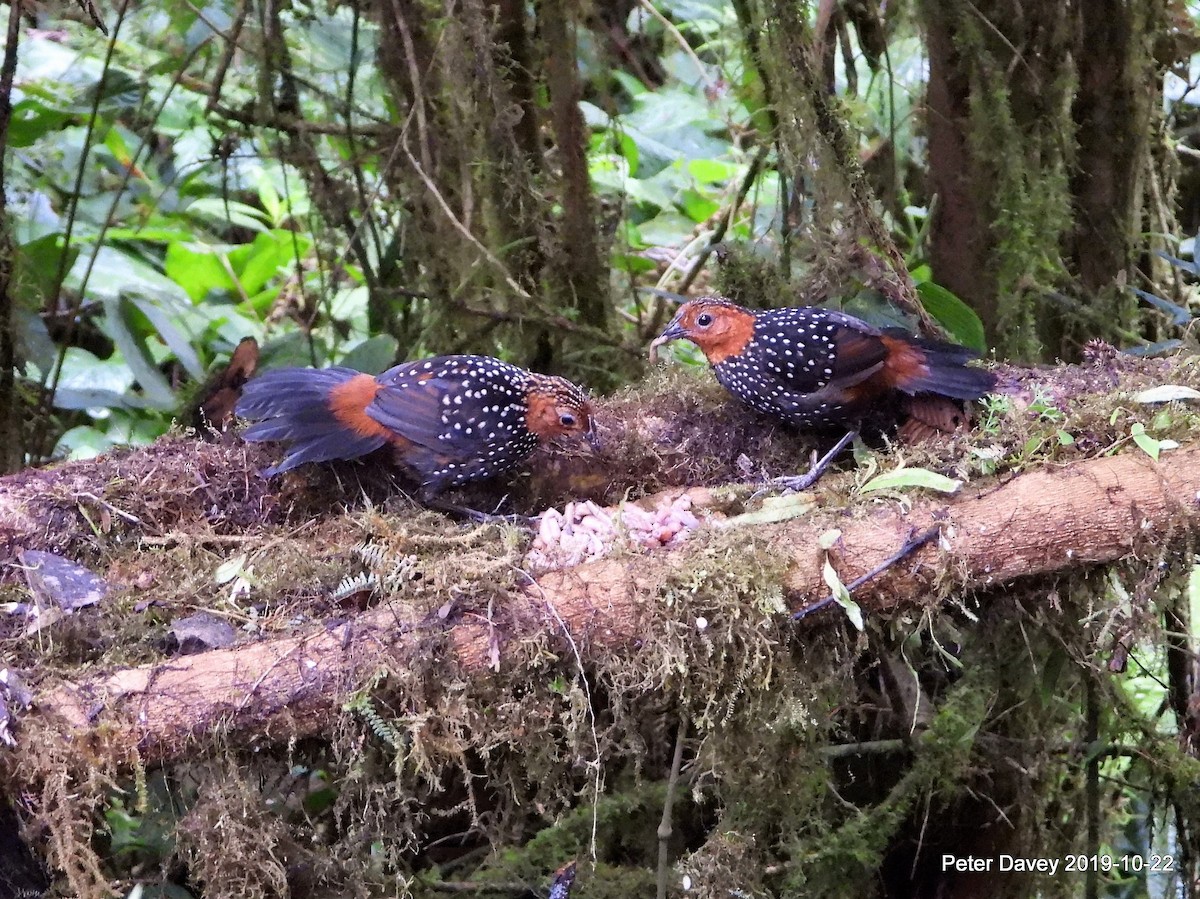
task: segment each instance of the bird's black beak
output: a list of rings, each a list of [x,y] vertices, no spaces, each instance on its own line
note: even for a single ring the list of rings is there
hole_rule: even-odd
[[[669,342],[680,339],[686,338],[687,334],[676,317],[650,345],[649,350],[649,358],[652,363],[657,362],[658,348]]]
[[[601,442],[593,424],[585,434],[585,439],[587,444],[595,454],[597,452],[601,449]]]

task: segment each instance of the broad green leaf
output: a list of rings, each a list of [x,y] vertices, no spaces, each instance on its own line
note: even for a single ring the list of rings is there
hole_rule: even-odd
[[[390,335],[382,334],[364,340],[344,355],[338,364],[372,374],[378,374],[391,366],[395,361],[399,346],[398,341]]]
[[[877,475],[862,486],[861,492],[890,489],[921,488],[946,493],[954,493],[961,487],[962,482],[922,468],[900,468]]]
[[[983,325],[978,315],[951,291],[931,281],[923,281],[916,286],[925,310],[946,329],[954,339],[963,345],[981,354],[987,350]]]
[[[717,201],[694,190],[690,189],[684,191],[679,204],[692,222],[701,223],[708,221],[721,207]]]
[[[695,223],[690,219],[674,211],[665,211],[638,226],[642,239],[652,246],[666,246],[681,247],[691,240]]]
[[[22,244],[15,249],[15,292],[29,308],[44,308],[47,299],[55,296],[57,289],[57,278],[60,272],[66,273],[71,269],[79,255],[79,247],[73,244],[67,251],[67,260],[62,260],[64,237],[59,233],[51,233]]]
[[[30,308],[18,308],[15,313],[16,334],[20,352],[18,358],[25,363],[33,365],[41,372],[48,371],[53,368],[58,351],[50,335],[42,316]]]
[[[654,270],[657,266],[654,261],[641,255],[625,253],[618,253],[613,256],[611,260],[613,267],[619,270],[635,274],[643,273]]]
[[[218,197],[201,197],[191,202],[185,210],[188,214],[219,224],[228,224],[256,231],[263,231],[268,227],[267,216],[263,211],[247,204]]]
[[[1131,427],[1131,436],[1137,446],[1153,459],[1157,462],[1162,448],[1162,442],[1146,433],[1144,425],[1139,422],[1135,422]]]
[[[11,147],[18,148],[30,146],[39,139],[60,129],[69,121],[73,114],[65,109],[54,108],[35,98],[26,98],[14,105],[8,133],[8,142]]]
[[[242,575],[247,571],[246,563],[247,559],[246,554],[239,554],[223,562],[217,566],[213,577],[216,584],[225,584]]]
[[[590,127],[604,129],[608,128],[612,123],[612,119],[607,112],[589,101],[584,100],[579,102],[579,108],[584,118],[585,123]]]
[[[185,291],[191,300],[198,303],[213,294],[239,297],[238,285],[232,272],[232,266],[222,256],[224,249],[191,242],[172,242],[167,248],[164,264],[165,273]]]
[[[153,408],[164,410],[174,409],[178,402],[169,383],[158,367],[146,343],[145,335],[137,326],[134,315],[137,310],[130,298],[121,298],[105,301],[107,330],[124,358],[142,391],[147,403]]]
[[[60,437],[55,448],[55,455],[72,460],[90,459],[109,451],[117,443],[103,431],[93,426],[86,425],[71,428]]]
[[[290,366],[323,366],[328,360],[328,349],[324,341],[315,335],[308,335],[299,331],[290,331],[261,344],[259,370]]]
[[[55,390],[53,403],[56,408],[71,410],[89,410],[95,415],[99,410],[125,408],[144,408],[143,404],[138,403],[128,395],[108,390],[90,388],[60,387]]]
[[[725,520],[720,526],[724,527],[736,527],[774,523],[793,519],[809,513],[815,508],[814,494],[807,492],[802,492],[778,496],[769,496],[764,499],[760,509],[753,512],[744,513]]]
[[[612,76],[629,95],[631,97],[635,97],[647,92],[647,88],[639,79],[628,73],[619,69],[615,69],[611,72]]]
[[[114,242],[136,241],[166,244],[175,241],[191,241],[194,233],[188,229],[171,227],[163,225],[143,227],[116,227],[108,229],[106,233],[107,239]]]
[[[1141,391],[1133,396],[1133,401],[1144,404],[1161,403],[1176,401],[1200,399],[1200,391],[1181,385],[1162,385]]]
[[[598,154],[591,157],[589,161],[589,176],[595,190],[601,194],[626,193],[626,184],[630,179],[630,166],[628,161],[625,157],[618,154]]]
[[[126,295],[139,295],[159,298],[164,301],[176,302],[184,306],[190,305],[187,293],[180,285],[148,264],[136,254],[103,245],[96,253],[87,289],[90,298],[110,302]],[[67,286],[76,290],[80,289],[88,261],[86,252],[76,260],[67,279]]]
[[[148,319],[162,340],[166,344],[189,375],[196,380],[203,380],[206,375],[206,370],[196,351],[195,346],[199,341],[198,335],[192,334],[182,316],[167,304],[158,299],[131,294],[129,299]]]
[[[741,176],[745,170],[745,166],[715,159],[695,159],[687,162],[685,167],[688,174],[701,183],[712,184],[720,184]]]
[[[859,606],[852,598],[848,590],[826,557],[823,570],[823,577],[835,600],[845,611],[848,618],[858,631],[863,631],[864,627],[863,615]]]
[[[131,403],[127,395],[133,384],[133,375],[119,353],[114,353],[110,358],[102,360],[90,352],[77,347],[69,347],[65,354],[55,396],[55,405],[61,408],[81,409],[123,406]],[[75,400],[68,402],[65,391],[76,391]],[[92,394],[90,399],[82,395],[86,393]]]
[[[256,235],[254,241],[229,250],[228,259],[242,289],[248,295],[257,294],[284,269],[294,266],[298,256],[304,258],[312,244],[308,237],[285,230],[274,230]]]

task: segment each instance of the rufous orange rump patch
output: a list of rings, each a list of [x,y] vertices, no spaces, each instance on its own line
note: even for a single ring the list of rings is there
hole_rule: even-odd
[[[905,390],[912,381],[928,374],[924,353],[919,347],[903,339],[886,336],[868,337],[864,335],[864,339],[881,341],[886,350],[882,365],[877,372],[865,379],[844,389],[840,401],[849,404],[864,402],[891,389]]]
[[[920,347],[904,339],[885,336],[881,336],[881,340],[887,349],[887,357],[879,377],[881,385],[902,390],[908,389],[913,381],[929,375],[925,354]]]
[[[389,430],[367,415],[365,410],[374,399],[381,385],[372,375],[360,374],[331,389],[328,398],[328,405],[334,417],[357,435],[362,436],[382,435],[390,440],[395,436]]]

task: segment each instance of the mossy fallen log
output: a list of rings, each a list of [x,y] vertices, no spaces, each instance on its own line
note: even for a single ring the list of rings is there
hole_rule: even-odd
[[[717,896],[770,881],[785,893],[868,873],[912,839],[935,848],[926,797],[948,797],[931,815],[949,831],[986,819],[1009,835],[1024,821],[1061,820],[1039,854],[1079,849],[1079,832],[1052,812],[1081,802],[1081,711],[1093,693],[1117,711],[1099,738],[1157,760],[1154,776],[1190,796],[1192,761],[1126,700],[1109,656],[1128,649],[1131,664],[1183,631],[1176,614],[1194,544],[1200,472],[1200,416],[1189,403],[1141,403],[1138,392],[1163,385],[1200,386],[1200,372],[1189,360],[1143,363],[1109,355],[1088,366],[1001,371],[1002,396],[980,407],[973,428],[933,447],[875,447],[832,473],[774,524],[751,494],[764,477],[795,472],[811,444],[732,405],[706,378],[667,376],[600,402],[607,453],[597,461],[542,456],[513,484],[495,485],[466,500],[484,506],[510,489],[511,508],[532,512],[582,496],[608,502],[683,489],[709,520],[680,545],[652,550],[620,545],[607,558],[536,574],[526,531],[462,525],[413,506],[385,465],[318,466],[274,482],[259,477],[273,450],[174,436],[145,449],[0,479],[0,601],[29,602],[19,565],[4,564],[18,548],[62,553],[109,583],[106,599],[29,632],[22,615],[0,618],[0,651],[32,688],[36,706],[17,715],[15,748],[0,753],[0,781],[50,839],[49,861],[79,895],[106,895],[108,871],[94,837],[121,790],[150,777],[203,785],[174,830],[178,858],[228,895],[247,895],[246,882],[276,890],[283,870],[357,879],[362,845],[437,847],[464,827],[494,847],[539,833],[519,854],[499,856],[492,877],[541,883],[562,860],[584,854],[596,818],[613,814],[611,853],[600,826],[600,861],[622,859],[634,795],[652,834],[662,812],[647,805],[638,771],[665,785],[672,738],[686,721],[691,837],[679,870]],[[835,606],[794,624],[787,613],[825,595],[826,561],[848,583],[936,521],[942,535],[855,593],[868,618],[861,634]],[[332,777],[338,802],[321,816],[279,817],[274,778],[295,768]],[[957,495],[861,489],[874,473],[925,466],[967,484]],[[238,643],[189,656],[169,639],[177,623],[199,613],[228,623]],[[1185,681],[1171,675],[1181,733],[1193,733]],[[395,857],[402,870],[425,878],[435,857]],[[247,835],[245,854],[229,857],[229,826]],[[717,825],[696,829],[714,807],[722,810]]]
[[[463,616],[450,607],[413,619],[386,605],[304,635],[281,637],[63,681],[43,692],[24,727],[76,741],[102,730],[147,761],[175,756],[216,733],[226,740],[263,739],[274,742],[323,732],[351,695],[375,671],[421,663],[474,676],[521,663],[519,648],[532,633],[540,633],[558,653],[577,653],[585,667],[591,654],[636,653],[643,643],[658,640],[669,592],[706,588],[708,573],[698,578],[691,548],[620,555],[541,575],[510,594],[506,607]],[[1140,451],[1026,472],[997,483],[982,483],[957,496],[889,499],[838,509],[819,509],[789,522],[740,528],[733,539],[787,563],[774,573],[789,607],[799,608],[828,592],[822,573],[827,555],[845,583],[876,566],[917,531],[940,523],[942,536],[861,588],[855,598],[869,612],[934,604],[951,592],[960,596],[1030,576],[1069,571],[1130,556],[1153,557],[1200,526],[1200,445],[1164,453],[1157,462]],[[820,540],[835,527],[841,534],[827,554]],[[698,497],[701,505],[713,502],[711,490]],[[839,620],[835,608],[821,614],[828,620]],[[809,618],[797,627],[821,626]],[[732,534],[717,527],[717,540]]]

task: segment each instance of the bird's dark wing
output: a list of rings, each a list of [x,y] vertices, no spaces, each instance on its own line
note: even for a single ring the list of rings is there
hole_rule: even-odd
[[[888,356],[888,350],[880,335],[843,324],[834,333],[835,353],[829,386],[844,389],[863,382],[881,370]]]
[[[370,418],[414,444],[427,447],[440,453],[476,454],[497,442],[501,443],[525,433],[523,388],[520,382],[521,370],[495,359],[471,356],[447,356],[397,366],[379,377],[380,387],[366,412]]]
[[[453,450],[462,442],[461,431],[455,432],[451,419],[454,397],[460,397],[463,390],[462,383],[421,368],[422,363],[410,363],[391,370],[380,378],[381,385],[372,401],[366,408],[366,414],[372,419],[409,442],[432,450]]]
[[[761,312],[756,330],[756,344],[763,357],[758,365],[794,394],[819,394],[827,398],[866,380],[880,371],[886,360],[888,352],[880,331],[859,319],[837,311],[813,307],[802,307]]]

